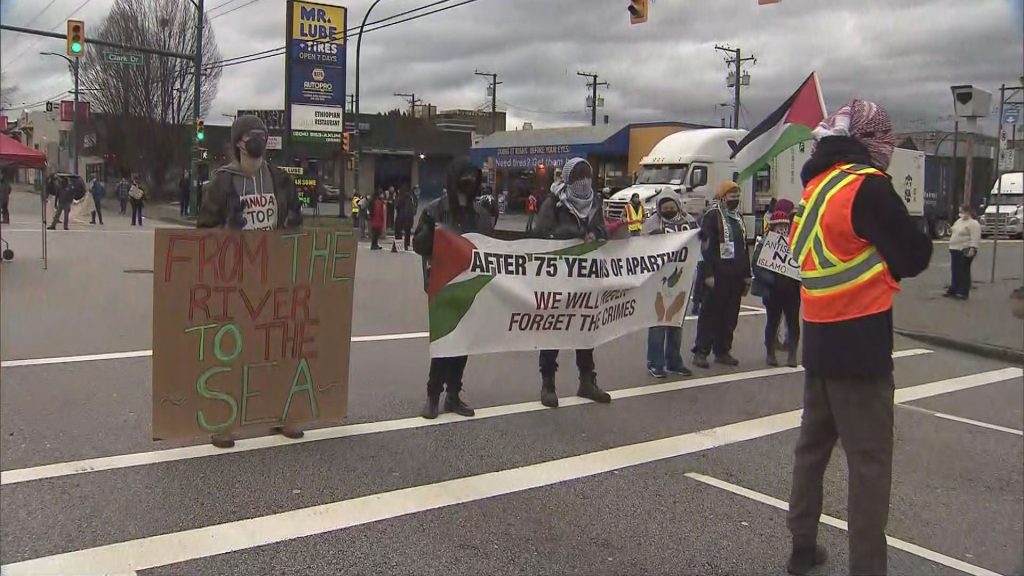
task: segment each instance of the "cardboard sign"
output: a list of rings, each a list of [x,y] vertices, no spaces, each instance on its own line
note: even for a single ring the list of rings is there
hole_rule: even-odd
[[[152,431],[154,439],[191,438],[235,431],[266,433],[272,427],[287,424],[337,423],[346,416],[354,273],[356,265],[356,241],[350,230],[252,231],[157,229],[155,239],[153,313]]]
[[[764,269],[787,276],[796,280],[801,280],[799,264],[791,253],[787,239],[776,232],[768,232],[760,251],[759,256],[755,265]]]

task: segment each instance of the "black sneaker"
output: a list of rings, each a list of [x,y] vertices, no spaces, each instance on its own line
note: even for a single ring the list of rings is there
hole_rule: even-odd
[[[730,366],[739,366],[739,361],[733,357],[727,352],[722,354],[716,354],[715,358],[715,362],[719,364]]]
[[[556,392],[554,376],[542,376],[541,403],[545,406],[551,408],[557,408],[559,404],[559,400]]]
[[[595,402],[602,403],[611,403],[611,396],[597,385],[596,378],[596,373],[590,372],[580,375],[580,381],[577,393],[577,396],[589,399]]]
[[[706,354],[695,353],[693,357],[692,364],[700,368],[706,369],[710,367]]]
[[[671,374],[679,375],[688,377],[693,375],[691,370],[684,366],[680,366],[678,367],[668,367],[667,372]]]
[[[437,418],[439,414],[439,397],[429,396],[420,414],[423,418],[432,420]]]
[[[460,399],[459,393],[452,393],[448,392],[446,396],[444,408],[446,412],[451,412],[466,417],[473,417],[476,412]]]
[[[649,373],[653,378],[662,379],[666,378],[666,374],[664,370],[656,367],[651,366],[647,368]]]
[[[825,564],[829,558],[826,550],[822,545],[817,545],[812,549],[800,549],[794,548],[786,565],[787,572],[795,576],[804,576],[810,572],[815,567]]]

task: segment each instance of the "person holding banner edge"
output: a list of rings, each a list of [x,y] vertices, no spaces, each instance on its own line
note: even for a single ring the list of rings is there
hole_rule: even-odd
[[[561,171],[564,181],[556,181],[557,189],[553,184],[552,193],[543,201],[534,229],[537,237],[563,240],[580,239],[588,242],[607,239],[607,233],[602,212],[602,200],[592,187],[593,169],[584,158],[574,157],[566,162]],[[579,349],[575,351],[579,378],[578,396],[602,403],[609,403],[612,397],[597,385],[593,349]],[[555,385],[555,375],[558,369],[558,350],[541,350],[539,357],[540,372],[542,378],[541,401],[544,406],[554,408],[558,406],[558,398]]]
[[[428,290],[431,260],[434,254],[434,231],[436,226],[440,225],[462,234],[470,233],[489,234],[493,229],[493,219],[491,213],[476,201],[481,191],[482,171],[464,158],[454,160],[448,169],[446,193],[423,209],[412,240],[414,251],[423,258],[424,290]],[[472,417],[476,413],[460,397],[463,384],[463,377],[468,357],[462,356],[431,358],[427,384],[427,401],[421,413],[422,418],[435,419],[439,413],[441,391],[447,387],[444,410],[466,417]]]
[[[291,176],[265,160],[268,132],[262,120],[255,116],[243,115],[235,120],[231,128],[231,139],[234,161],[216,171],[203,188],[203,199],[197,217],[196,228],[226,228],[234,230],[258,230],[295,229],[302,225],[301,205]],[[279,433],[289,438],[298,439],[304,437],[304,432],[296,427],[287,424],[271,427],[271,433]],[[222,448],[234,447],[235,439],[230,433],[216,433],[210,438],[213,445]]]

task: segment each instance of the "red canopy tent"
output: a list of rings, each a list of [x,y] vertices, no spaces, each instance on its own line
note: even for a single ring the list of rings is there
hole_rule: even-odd
[[[0,165],[14,164],[26,167],[43,169],[46,167],[47,159],[45,154],[24,145],[10,137],[0,134]]]

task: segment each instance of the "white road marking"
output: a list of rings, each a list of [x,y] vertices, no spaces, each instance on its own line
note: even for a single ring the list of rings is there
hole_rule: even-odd
[[[887,544],[892,547],[962,572],[976,576],[1000,576],[999,574],[988,570],[899,539],[892,536],[887,536]],[[782,510],[788,510],[788,503],[784,501],[740,486],[698,473],[686,473],[685,476],[708,485],[715,487]],[[848,531],[848,522],[823,514],[820,522],[844,531]]]
[[[139,350],[137,351],[119,352],[59,357],[50,357],[30,359],[20,359],[0,361],[0,368],[8,368],[82,362],[126,359],[152,356],[152,350]],[[362,336],[355,336],[350,339],[353,343],[376,342],[429,338],[429,332],[412,332],[404,333]],[[764,310],[739,312],[739,316],[752,316],[765,314]],[[685,316],[686,320],[691,321],[696,320],[697,316]]]
[[[537,401],[476,409],[475,417],[466,419],[452,414],[443,414],[433,421],[417,417],[364,423],[308,430],[302,439],[293,440],[277,435],[238,440],[234,448],[222,449],[207,444],[57,463],[19,469],[0,471],[0,486],[79,474],[141,466],[286,446],[331,439],[468,422],[516,414],[549,410]],[[610,395],[615,399],[629,398],[778,375],[800,372],[801,368],[780,367],[649,385],[610,391]],[[559,404],[562,408],[587,404],[592,402],[576,396],[559,399]],[[911,349],[894,353],[894,358],[899,358],[930,354],[928,349]]]
[[[143,570],[330,532],[384,520],[519,492],[694,453],[794,429],[799,426],[801,410],[786,412],[658,440],[644,442],[531,465],[382,493],[264,516],[122,542],[9,564],[2,567],[4,576],[75,573],[105,573]],[[912,395],[940,394],[947,387],[963,389],[1004,380],[1021,375],[1021,368],[992,371],[955,379],[955,384],[936,386],[947,381],[902,389]],[[938,554],[915,548],[917,554]],[[971,572],[979,575],[991,573]]]
[[[992,424],[936,411],[921,407],[908,405],[901,405],[901,407],[910,410],[923,413],[943,419],[975,426],[992,430],[1011,434],[1019,436],[1024,436],[1024,431],[1016,429]]]

